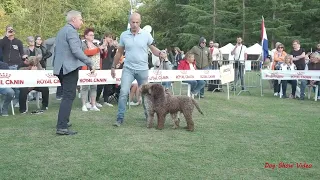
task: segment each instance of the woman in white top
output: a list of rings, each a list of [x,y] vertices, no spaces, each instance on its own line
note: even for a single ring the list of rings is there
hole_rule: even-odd
[[[286,93],[287,83],[290,83],[292,86],[292,92],[289,97],[290,98],[295,98],[296,89],[297,85],[297,80],[283,80],[281,81],[282,87],[282,94],[283,94],[282,98],[287,98]],[[289,71],[296,70],[296,67],[294,63],[293,64],[293,59],[291,55],[286,55],[284,59],[284,64],[283,62],[280,66],[280,70],[285,71]]]

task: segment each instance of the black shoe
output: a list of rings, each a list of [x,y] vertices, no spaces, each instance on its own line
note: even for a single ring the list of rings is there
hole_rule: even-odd
[[[301,98],[296,98],[299,100],[304,100],[304,97],[299,97]]]
[[[59,135],[73,135],[77,134],[77,132],[66,129],[57,129],[56,134]]]
[[[70,127],[73,125],[70,123],[68,123],[67,126]]]

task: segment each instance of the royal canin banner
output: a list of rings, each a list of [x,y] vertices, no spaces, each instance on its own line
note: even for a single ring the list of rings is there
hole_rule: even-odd
[[[262,69],[261,74],[262,79],[269,79],[288,80],[302,80],[300,79],[311,80],[320,81],[320,72],[319,70],[315,71],[316,70],[304,71],[296,71],[298,70],[293,71],[289,71],[273,70],[263,70]]]
[[[0,88],[3,87],[43,87],[60,86],[59,79],[54,75],[52,70],[0,70]],[[190,70],[149,70],[149,82],[179,81],[196,80],[216,80],[220,79],[220,75],[219,70],[198,70],[194,71]],[[106,84],[121,84],[121,78],[122,70],[116,70],[116,78],[111,78],[111,70],[97,70],[93,75],[87,70],[79,70],[79,76],[78,85]]]

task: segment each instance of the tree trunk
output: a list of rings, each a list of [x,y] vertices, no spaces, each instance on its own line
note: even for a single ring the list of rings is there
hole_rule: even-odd
[[[215,37],[216,23],[216,0],[213,0],[213,34],[212,39],[215,43]]]
[[[275,39],[273,31],[272,33],[271,44],[271,48],[274,49],[275,47],[274,48],[275,43]],[[274,22],[275,18],[276,20],[275,10],[273,12],[273,18],[272,16]]]
[[[245,40],[245,29],[246,31],[245,26],[245,0],[243,0],[243,31],[242,38],[244,42]]]

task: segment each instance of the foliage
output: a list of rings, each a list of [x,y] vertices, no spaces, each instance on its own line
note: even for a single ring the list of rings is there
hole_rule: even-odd
[[[246,44],[250,45],[261,42],[261,20],[263,15],[271,48],[275,42],[279,41],[285,44],[290,50],[292,40],[299,39],[303,47],[313,47],[319,40],[317,36],[320,32],[320,10],[319,1],[315,0],[268,0],[264,1],[258,0],[187,0],[157,0],[149,3],[140,9],[143,15],[149,17],[147,23],[154,27],[158,41],[161,46],[178,46],[184,49],[188,49],[197,43],[200,36],[204,36],[208,39],[214,38],[220,45],[224,45],[230,42],[234,43],[237,36],[243,37]],[[215,8],[216,16],[212,16]],[[215,24],[212,23],[215,17]],[[242,31],[245,26],[245,32]],[[245,8],[242,7],[244,2]],[[216,5],[214,9],[214,1]]]
[[[81,12],[85,23],[79,32],[81,35],[85,27],[94,27],[98,38],[100,38],[107,31],[112,32],[116,35],[119,36],[122,31],[126,29],[128,17],[128,13],[130,6],[128,0],[119,0],[115,1],[111,0],[31,0],[0,0],[0,31],[3,35],[5,32],[5,26],[9,24],[13,24],[16,31],[16,36],[24,42],[27,36],[41,35],[45,38],[49,38],[55,36],[57,32],[65,23],[65,13],[73,9]]]

